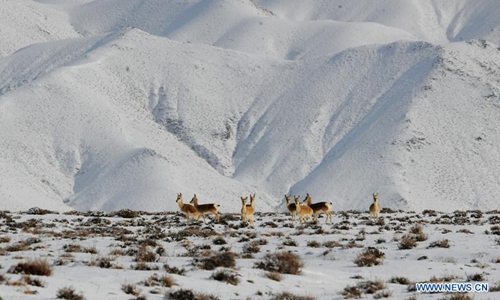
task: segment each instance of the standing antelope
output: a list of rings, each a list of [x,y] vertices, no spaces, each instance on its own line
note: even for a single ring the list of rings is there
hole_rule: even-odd
[[[312,208],[308,206],[300,204],[300,196],[295,196],[296,209],[300,219],[300,223],[304,223],[303,222],[306,217],[310,220],[312,220],[313,212]]]
[[[304,198],[304,202],[307,202],[307,204],[313,211],[315,221],[316,219],[316,223],[317,225],[318,221],[319,214],[324,213],[328,216],[325,221],[325,223],[327,223],[329,218],[331,223],[331,219],[332,215],[330,211],[333,204],[331,203],[326,202],[322,202],[312,203],[311,195],[307,194],[305,200]]]
[[[248,221],[246,215],[246,202],[248,198],[249,197],[242,198],[244,197],[240,197],[242,202],[241,217],[242,222],[245,223]]]
[[[378,193],[374,193],[373,196],[373,200],[375,201],[371,204],[369,208],[370,214],[372,217],[378,219],[381,208],[378,202]]]
[[[242,203],[242,222],[250,223],[251,226],[254,227],[254,222],[255,202],[255,193],[254,195],[250,195],[250,198],[251,204],[249,205],[246,204],[247,197],[243,198],[244,197],[241,197]]]
[[[183,198],[182,193],[178,193],[176,202],[177,202],[182,213],[185,214],[187,220],[189,223],[189,219],[191,215],[192,216],[198,220],[200,216],[200,215],[194,206],[190,204],[184,204],[183,202]]]
[[[204,221],[205,225],[206,224],[205,215],[212,214],[216,215],[215,216],[215,221],[218,222],[220,218],[218,211],[218,209],[220,205],[212,203],[208,204],[203,204],[199,205],[197,197],[195,193],[194,196],[190,202],[191,203],[193,204],[199,214],[203,217]],[[199,220],[199,215],[197,220]]]
[[[286,195],[285,193],[286,204],[287,208],[290,212],[292,215],[292,222],[294,222],[296,217],[297,212],[296,205],[296,204],[291,202],[291,195]]]

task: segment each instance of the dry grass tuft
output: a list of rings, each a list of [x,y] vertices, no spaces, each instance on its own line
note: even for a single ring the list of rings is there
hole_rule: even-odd
[[[356,286],[348,286],[344,288],[344,289],[341,293],[342,297],[343,295],[345,299],[360,299],[362,296],[362,290]]]
[[[132,284],[123,284],[121,289],[124,293],[129,294],[135,296],[139,296],[141,291],[137,286],[138,285]]]
[[[283,274],[276,272],[267,272],[266,271],[265,276],[270,279],[278,282],[282,281],[284,277]]]
[[[12,266],[8,273],[12,273],[16,274],[20,273],[29,275],[48,276],[52,276],[52,268],[50,264],[46,260],[40,259],[33,260],[29,260],[25,262],[21,262],[16,265],[18,266]]]
[[[398,249],[403,250],[408,250],[416,247],[417,246],[417,242],[413,236],[406,234],[401,238],[401,239],[398,244]]]
[[[301,269],[304,265],[300,257],[294,253],[286,252],[278,252],[274,253],[269,253],[265,255],[262,261],[256,262],[254,267],[267,271],[272,272],[277,272],[283,274],[287,274],[298,275],[301,273]]]
[[[403,285],[408,285],[410,284],[410,280],[409,279],[405,277],[394,276],[388,281],[391,283],[395,283]]]
[[[207,251],[205,255],[209,254],[207,257],[195,258],[194,257],[193,264],[198,266],[198,268],[206,270],[213,270],[218,267],[232,268],[236,266],[236,261],[235,259],[237,255],[235,253],[226,251],[218,253],[210,251]]]
[[[186,270],[184,268],[180,269],[176,267],[172,267],[169,265],[165,263],[163,266],[163,267],[165,270],[167,272],[171,274],[175,274],[183,276],[186,274]]]
[[[442,248],[448,248],[450,247],[448,239],[442,239],[444,240],[440,240],[429,243],[431,244],[427,247],[429,248],[433,248],[437,247]]]
[[[322,244],[315,240],[311,240],[307,242],[307,246],[313,248],[319,248],[321,245]]]
[[[222,281],[237,286],[240,281],[238,276],[240,276],[238,274],[231,270],[227,269],[221,269],[212,273],[211,278],[218,281]]]
[[[26,284],[38,287],[45,287],[45,283],[41,280],[37,278],[32,278],[28,275],[24,275],[26,276],[23,276],[23,280]]]
[[[58,290],[56,295],[57,299],[76,300],[85,300],[84,296],[81,294],[77,294],[75,291],[74,287],[63,287]]]
[[[137,262],[156,262],[157,260],[157,255],[154,251],[150,250],[148,246],[144,245],[140,247],[137,253],[135,258]]]
[[[173,277],[166,275],[164,275],[160,277],[159,275],[155,273],[143,282],[144,285],[149,287],[154,286],[171,287],[177,284]]]
[[[360,253],[354,261],[354,263],[360,267],[367,266],[371,267],[372,266],[381,265],[385,255],[383,252],[373,247],[367,247],[364,252]]]

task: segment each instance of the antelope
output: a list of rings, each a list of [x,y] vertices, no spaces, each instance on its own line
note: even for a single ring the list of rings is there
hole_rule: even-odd
[[[200,215],[194,206],[190,204],[184,204],[183,202],[183,198],[182,193],[178,193],[176,202],[177,202],[182,213],[185,214],[187,221],[189,221],[190,216],[192,216],[198,220]]]
[[[255,193],[254,195],[250,195],[250,198],[251,204],[249,205],[246,204],[247,197],[243,198],[244,197],[241,197],[242,203],[242,222],[250,223],[251,226],[254,227],[254,222],[255,202]]]
[[[317,225],[318,221],[319,214],[324,213],[328,216],[325,221],[326,224],[328,222],[328,218],[331,221],[332,214],[331,214],[330,210],[333,204],[330,202],[331,203],[326,202],[322,202],[312,203],[311,195],[307,194],[305,199],[304,200],[307,204],[313,211],[314,218],[316,222]]]
[[[221,205],[212,203],[208,204],[203,204],[199,205],[197,197],[195,193],[194,196],[190,202],[191,203],[192,203],[199,214],[200,214],[197,219],[198,221],[201,214],[201,217],[202,215],[205,224],[206,224],[205,215],[212,214],[216,215],[215,216],[215,221],[218,222],[220,218],[218,211],[218,209]]]
[[[381,208],[378,202],[378,193],[374,193],[373,196],[373,198],[374,202],[370,205],[369,209],[370,213],[371,216],[377,219],[379,218],[379,215]]]
[[[242,198],[244,197],[240,197],[242,202],[241,217],[241,219],[243,223],[247,222],[246,210],[247,204],[246,206],[246,202],[248,198],[249,197]]]
[[[296,209],[298,214],[299,214],[300,219],[300,223],[304,223],[303,222],[306,216],[309,220],[312,220],[313,212],[312,208],[306,205],[302,205],[300,202],[300,196],[295,196]]]
[[[292,215],[292,221],[295,221],[296,215],[297,213],[296,204],[291,202],[291,195],[286,195],[285,193],[286,204],[287,208],[290,212]]]

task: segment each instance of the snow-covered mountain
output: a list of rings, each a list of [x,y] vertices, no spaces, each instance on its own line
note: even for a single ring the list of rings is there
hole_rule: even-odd
[[[0,23],[0,202],[4,209],[19,210],[35,206],[60,210],[114,210],[125,208],[153,211],[177,210],[176,193],[182,192],[186,201],[196,192],[201,202],[220,202],[223,213],[240,211],[239,197],[256,192],[259,211],[283,209],[283,194],[312,194],[313,200],[334,202],[334,210],[367,209],[373,192],[379,192],[381,206],[417,210],[496,209],[495,199],[500,190],[500,52],[498,46],[500,35],[500,4],[495,1],[382,1],[220,0],[162,1],[158,0],[61,0],[17,1],[9,0],[1,2]]]

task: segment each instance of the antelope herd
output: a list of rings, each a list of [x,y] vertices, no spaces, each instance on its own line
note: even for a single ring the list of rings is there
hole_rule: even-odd
[[[322,213],[326,214],[325,224],[329,221],[332,222],[332,214],[331,209],[333,204],[330,202],[322,202],[312,203],[312,198],[308,193],[301,204],[300,196],[294,196],[295,204],[291,200],[292,195],[286,195],[285,193],[286,206],[292,217],[292,222],[295,222],[296,217],[298,214],[301,225],[305,221],[306,217],[310,221],[314,221],[318,224],[319,215]],[[200,217],[203,217],[204,222],[206,225],[205,215],[214,214],[216,223],[220,221],[220,217],[218,210],[221,205],[213,203],[205,204],[199,204],[196,193],[190,202],[191,204],[184,203],[182,193],[178,193],[176,202],[177,202],[181,211],[186,216],[187,222],[192,217],[199,221]],[[250,196],[250,204],[247,204],[248,197],[240,197],[242,202],[241,215],[242,222],[254,227],[255,200],[256,195],[254,194]],[[373,193],[373,202],[369,208],[370,216],[378,220],[381,208],[378,202],[378,193]]]

